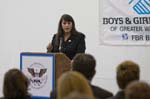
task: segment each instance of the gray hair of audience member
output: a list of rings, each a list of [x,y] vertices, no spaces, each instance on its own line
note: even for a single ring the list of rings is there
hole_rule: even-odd
[[[57,84],[57,90],[58,94],[57,95],[58,99],[61,99],[67,96],[71,93],[75,91],[86,95],[91,99],[95,99],[94,98],[91,87],[89,85],[88,81],[83,75],[78,72],[73,71],[69,71],[64,73],[63,72],[62,76],[59,77]]]
[[[92,55],[84,53],[80,53],[78,54],[73,58],[72,63],[72,69],[73,71],[77,71],[84,75],[87,79],[91,81],[96,72],[95,68],[96,66],[96,60],[95,59]]]
[[[117,68],[117,75],[116,76],[118,85],[121,89],[125,89],[128,84],[133,81],[138,80],[139,80],[140,76],[140,72],[139,65],[134,62],[127,60],[129,61],[125,61],[119,64]]]
[[[135,81],[131,83],[130,83],[125,90],[125,96],[126,98],[124,99],[150,99],[150,85],[148,83],[140,81]]]

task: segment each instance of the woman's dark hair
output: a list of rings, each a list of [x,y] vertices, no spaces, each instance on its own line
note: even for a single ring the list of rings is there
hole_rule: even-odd
[[[58,35],[61,36],[63,35],[64,31],[62,27],[62,24],[61,24],[63,20],[65,21],[72,22],[72,26],[71,33],[74,34],[78,33],[75,27],[75,23],[73,18],[71,18],[73,17],[67,14],[63,14],[60,19],[58,27]]]
[[[74,20],[72,16],[68,14],[63,14],[60,19],[58,26],[58,30],[56,36],[56,40],[55,44],[54,49],[58,47],[59,46],[60,38],[62,38],[64,34],[64,31],[62,27],[62,21],[64,20],[65,21],[72,22],[72,25],[71,34],[75,34],[73,35],[78,34],[80,33],[76,30],[76,29]]]
[[[3,88],[4,99],[29,99],[30,97],[30,95],[28,93],[28,88],[29,82],[27,78],[20,70],[16,69],[10,69],[9,71],[5,73],[4,79]]]

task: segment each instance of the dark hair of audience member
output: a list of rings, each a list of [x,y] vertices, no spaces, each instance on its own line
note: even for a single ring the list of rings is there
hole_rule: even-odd
[[[135,80],[139,80],[140,72],[139,65],[131,61],[126,61],[122,62],[122,63],[118,65],[117,70],[117,78],[116,76],[118,85],[121,89],[125,89],[127,85],[131,82]]]
[[[80,53],[78,54],[73,58],[72,63],[72,69],[76,71],[81,72],[87,79],[91,81],[93,77],[95,74],[96,70],[95,69],[96,65],[96,61],[94,57],[93,56],[89,54]]]
[[[20,70],[16,69],[10,69],[9,71],[5,73],[4,78],[3,89],[4,99],[30,99],[30,96],[27,91],[28,90],[28,86],[29,82],[27,78]]]
[[[150,85],[148,83],[139,81],[135,81],[135,82],[130,83],[127,87],[125,91],[125,95],[126,99],[150,99]]]

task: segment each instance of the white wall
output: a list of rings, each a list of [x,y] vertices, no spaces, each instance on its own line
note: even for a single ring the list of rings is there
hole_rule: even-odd
[[[2,91],[3,77],[5,72],[10,68],[16,67],[19,68],[19,56],[21,52],[46,52],[46,48],[47,44],[51,41],[53,34],[57,32],[57,27],[60,16],[65,13],[72,15],[75,20],[77,29],[82,32],[86,35],[86,40],[87,48],[86,52],[94,55],[97,61],[97,73],[93,80],[93,83],[111,91],[115,93],[118,89],[115,78],[115,70],[117,65],[121,62],[125,60],[132,60],[138,63],[141,67],[141,79],[150,81],[149,75],[150,65],[149,67],[150,61],[150,54],[148,54],[150,47],[140,46],[105,46],[100,44],[99,21],[99,0],[0,0],[0,45],[1,45],[0,50],[0,76],[1,74],[0,81],[0,96],[2,96]]]

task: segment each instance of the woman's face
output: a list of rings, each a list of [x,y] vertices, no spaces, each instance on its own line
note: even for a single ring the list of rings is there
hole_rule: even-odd
[[[63,29],[65,33],[71,32],[72,27],[72,23],[73,22],[69,21],[62,20],[62,23],[61,24]]]

